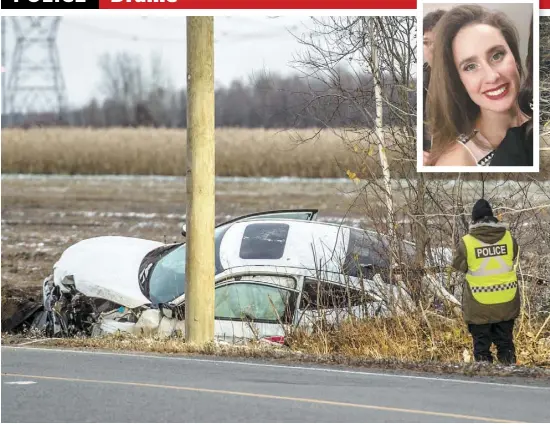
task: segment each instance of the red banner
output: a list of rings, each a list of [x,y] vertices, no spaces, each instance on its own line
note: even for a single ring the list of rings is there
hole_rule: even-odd
[[[133,0],[99,0],[99,9],[223,9],[227,10],[236,9],[305,9],[316,10],[339,9],[416,9],[417,4],[416,0],[373,0],[369,2],[368,0],[340,0],[335,2],[334,0],[277,0],[275,1],[245,0],[143,0],[139,1]],[[540,0],[540,9],[550,9],[550,0]]]
[[[264,0],[160,0],[153,1],[118,0],[99,0],[99,9],[314,9],[312,10],[334,9],[416,9],[416,0],[367,0],[340,0],[335,2],[334,0],[278,0],[274,1]]]
[[[357,10],[382,10],[387,9],[392,10],[416,10],[418,0],[279,0],[154,0],[3,0],[2,9],[43,9],[47,10],[54,9],[62,10],[81,9],[134,9],[142,10],[151,9],[183,9],[208,10],[212,9],[229,10],[249,9],[260,10],[303,9],[308,11],[337,9],[346,10],[352,9]],[[550,10],[550,0],[540,0],[540,10]]]

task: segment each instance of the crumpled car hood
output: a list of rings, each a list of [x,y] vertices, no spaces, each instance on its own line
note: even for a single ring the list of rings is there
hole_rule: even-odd
[[[130,237],[104,236],[84,240],[69,247],[54,266],[54,283],[64,288],[63,279],[67,276],[72,276],[77,290],[87,296],[105,299],[130,308],[134,308],[151,302],[143,294],[139,287],[138,278],[139,266],[144,256],[150,251],[163,245],[163,243]]]

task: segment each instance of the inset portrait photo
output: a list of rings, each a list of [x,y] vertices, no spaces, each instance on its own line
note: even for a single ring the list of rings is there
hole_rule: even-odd
[[[539,45],[538,41],[539,5],[532,2],[471,3],[419,3],[419,38],[422,42],[422,60],[418,60],[418,100],[422,89],[422,103],[418,103],[417,172],[539,172]]]

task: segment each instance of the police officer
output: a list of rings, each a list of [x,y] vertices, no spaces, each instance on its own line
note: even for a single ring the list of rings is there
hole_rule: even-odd
[[[490,350],[491,344],[495,342],[499,363],[512,364],[516,361],[513,334],[514,321],[520,313],[520,297],[515,269],[515,263],[519,250],[518,245],[508,229],[494,217],[492,209],[487,200],[481,199],[475,203],[472,212],[472,223],[469,228],[469,233],[462,238],[458,246],[453,262],[453,268],[466,274],[466,282],[463,289],[462,304],[464,319],[473,338],[474,357],[476,361],[494,362]]]

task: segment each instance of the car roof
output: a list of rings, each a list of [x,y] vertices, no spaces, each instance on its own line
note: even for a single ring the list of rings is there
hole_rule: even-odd
[[[300,225],[306,225],[310,224],[334,227],[340,229],[348,229],[351,231],[362,232],[381,239],[386,239],[390,237],[388,235],[375,230],[362,228],[363,227],[357,227],[341,223],[328,222],[324,221],[310,221],[298,219],[286,218],[270,218],[266,217],[265,219],[258,219],[260,218],[251,219],[233,220],[223,224],[220,224],[217,228],[227,224],[237,224],[242,222],[251,223],[251,222],[258,223],[274,223],[278,222],[283,223],[290,223],[288,222],[296,223]],[[401,240],[398,242],[414,247],[414,243],[407,240]]]

